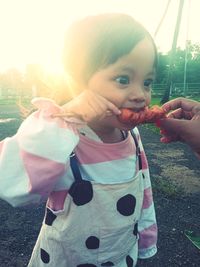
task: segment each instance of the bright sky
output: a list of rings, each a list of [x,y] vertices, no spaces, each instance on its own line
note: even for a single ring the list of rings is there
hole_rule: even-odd
[[[107,12],[120,12],[129,14],[138,20],[154,35],[156,29],[162,16],[168,0],[70,0],[0,0],[0,72],[11,67],[17,67],[23,71],[27,63],[37,63],[41,64],[50,71],[57,71],[62,67],[60,63],[64,32],[71,22],[76,19],[86,15]],[[200,0],[185,0],[182,18],[180,33],[178,41],[178,46],[184,47],[187,34],[187,27],[188,13],[190,13],[189,18],[189,30],[188,39],[195,43],[200,43],[200,17],[199,13],[200,7]],[[178,10],[179,0],[172,0],[166,17],[155,40],[160,51],[167,52],[171,47]]]

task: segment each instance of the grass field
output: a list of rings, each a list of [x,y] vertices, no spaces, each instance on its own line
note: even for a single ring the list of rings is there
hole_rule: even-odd
[[[16,98],[10,98],[4,99],[6,98],[2,99],[0,97],[0,105],[17,104],[15,103],[21,102],[25,104],[26,105],[28,105],[30,103],[31,99],[27,98],[20,98],[22,99]],[[163,97],[160,97],[152,96],[151,103],[151,105],[161,105],[160,102],[162,98]],[[200,94],[199,92],[199,97],[192,97],[188,98],[187,96],[187,99],[192,99],[198,101],[200,101]],[[170,100],[177,98],[175,97],[170,97]]]
[[[160,104],[161,98],[156,97],[152,97],[151,104],[152,105],[162,105]],[[200,95],[199,97],[187,98],[188,99],[193,99],[191,100],[199,101],[200,103]],[[170,100],[177,98],[175,97],[170,97]]]

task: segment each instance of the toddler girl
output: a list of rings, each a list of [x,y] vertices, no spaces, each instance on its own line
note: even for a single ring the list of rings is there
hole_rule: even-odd
[[[148,165],[138,130],[135,126],[123,124],[117,119],[121,108],[130,108],[136,111],[140,111],[150,104],[151,96],[151,85],[154,78],[157,58],[155,45],[149,33],[137,22],[131,16],[120,14],[103,14],[86,18],[73,24],[67,34],[64,49],[64,64],[68,78],[68,92],[73,92],[73,98],[62,106],[49,99],[37,98],[32,101],[38,110],[24,120],[15,136],[7,138],[0,143],[0,197],[14,206],[36,203],[48,197],[44,221],[28,267],[98,267],[102,266],[131,267],[135,266],[138,258],[147,258],[153,256],[156,252],[157,228]]]

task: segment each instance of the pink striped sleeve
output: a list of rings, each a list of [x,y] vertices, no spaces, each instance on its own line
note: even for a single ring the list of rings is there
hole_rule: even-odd
[[[44,197],[49,195],[49,194],[52,190],[53,189],[56,182],[64,172],[65,170],[65,164],[61,163],[34,155],[24,151],[21,151],[21,155],[23,160],[24,166],[28,176],[29,182],[29,193],[36,193]]]
[[[152,191],[151,187],[144,189],[143,205],[142,207],[143,209],[147,209],[152,205],[153,201]]]
[[[14,206],[24,205],[31,202],[37,202],[51,193],[59,179],[67,169],[69,157],[71,153],[79,142],[78,132],[74,124],[67,123],[61,119],[51,117],[52,112],[58,112],[59,108],[51,101],[45,100],[45,102],[40,101],[40,109],[31,115],[23,122],[18,131],[17,134],[10,138],[7,138],[0,143],[0,197]]]
[[[157,246],[156,248],[157,240],[157,225],[154,205],[152,192],[151,183],[149,172],[149,168],[147,158],[140,138],[139,131],[138,134],[138,142],[140,147],[142,159],[142,168],[144,176],[143,177],[144,188],[143,195],[143,203],[140,220],[138,222],[139,245],[139,258],[148,258],[154,255],[157,251]]]
[[[146,249],[150,248],[156,244],[157,240],[157,225],[155,224],[150,225],[148,228],[146,228],[141,231],[140,231],[139,248],[140,249]]]

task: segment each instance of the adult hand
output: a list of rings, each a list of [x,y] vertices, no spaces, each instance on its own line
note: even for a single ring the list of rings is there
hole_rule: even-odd
[[[187,143],[200,157],[200,102],[183,98],[178,98],[168,102],[163,105],[163,108],[169,113],[166,119],[159,120],[159,126],[161,129],[161,133],[163,136],[161,139],[162,142],[167,143],[174,141],[179,141]]]

